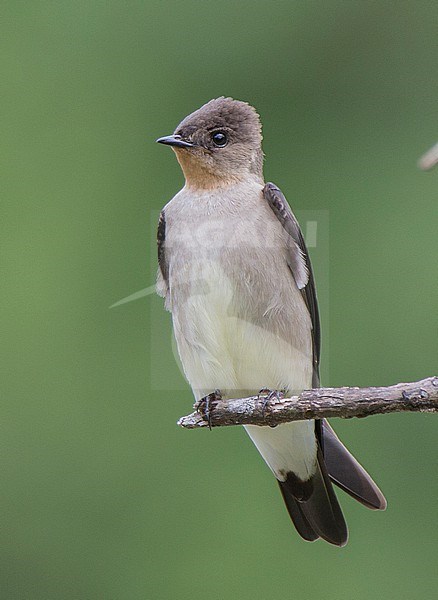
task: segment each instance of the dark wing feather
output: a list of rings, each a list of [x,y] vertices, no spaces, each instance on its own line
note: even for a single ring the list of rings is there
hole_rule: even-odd
[[[290,238],[288,265],[306,304],[311,318],[312,326],[313,368],[313,387],[319,387],[320,337],[320,324],[318,307],[313,273],[310,259],[300,227],[285,197],[279,188],[272,183],[268,183],[264,186],[263,193],[264,197]]]
[[[165,215],[164,211],[161,211],[158,223],[157,235],[157,239],[158,261],[160,270],[163,277],[166,282],[168,278],[168,269],[165,257],[165,242],[166,228]]]
[[[292,477],[279,483],[288,511],[299,533],[304,539],[313,540],[319,537],[337,545],[345,545],[348,535],[344,519],[331,484],[331,481],[364,505],[374,509],[383,509],[387,506],[384,496],[369,475],[344,446],[325,419],[315,421],[315,431],[318,441],[318,469],[309,482],[314,489],[306,498],[298,499]],[[267,183],[263,190],[264,197],[289,236],[288,243],[288,265],[305,302],[311,317],[312,327],[313,367],[313,387],[319,387],[320,337],[320,323],[314,279],[311,263],[299,225],[286,199],[278,187],[271,183]]]
[[[320,445],[322,448],[324,459],[330,478],[335,484],[364,505],[369,508],[377,510],[384,510],[386,507],[386,500],[382,493],[370,476],[338,438],[326,419],[316,422],[316,430]]]

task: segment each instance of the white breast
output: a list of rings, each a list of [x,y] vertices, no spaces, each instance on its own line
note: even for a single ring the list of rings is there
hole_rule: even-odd
[[[172,311],[176,341],[186,375],[198,398],[216,388],[232,394],[257,391],[262,388],[301,390],[310,385],[312,369],[311,328],[310,318],[286,262],[285,253],[284,233],[280,224],[262,198],[260,183],[240,196],[234,186],[231,198],[207,193],[200,197],[183,191],[166,208],[166,255],[169,265],[169,286],[168,307]]]

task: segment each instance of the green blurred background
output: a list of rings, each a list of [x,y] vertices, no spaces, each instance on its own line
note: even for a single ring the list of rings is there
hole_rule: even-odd
[[[431,1],[213,1],[157,2],[136,1],[4,2],[1,6],[2,119],[1,284],[1,477],[0,597],[7,600],[268,599],[431,599],[436,592],[437,498],[435,416],[406,414],[335,423],[337,431],[376,478],[389,499],[387,513],[371,513],[344,495],[342,502],[350,528],[350,543],[341,550],[323,543],[305,544],[293,530],[273,478],[241,428],[188,433],[177,428],[176,419],[191,410],[192,397],[171,352],[170,318],[155,295],[109,310],[112,303],[155,282],[155,225],[158,211],[182,185],[182,176],[171,150],[153,144],[158,136],[170,133],[181,118],[214,96],[229,95],[255,104],[264,122],[265,176],[280,185],[299,216],[317,216],[319,245],[312,249],[323,316],[324,385],[382,385],[421,378],[436,373],[436,211],[438,172],[419,172],[416,159],[437,140],[438,3]]]

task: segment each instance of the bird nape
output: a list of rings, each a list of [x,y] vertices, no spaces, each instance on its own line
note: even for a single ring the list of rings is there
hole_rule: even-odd
[[[197,401],[218,389],[224,398],[248,396],[266,388],[294,394],[319,385],[320,341],[320,323],[313,271],[300,227],[286,199],[278,187],[264,181],[261,124],[257,111],[247,103],[223,97],[209,102],[185,118],[171,135],[159,138],[158,142],[172,147],[185,176],[185,185],[161,211],[158,232],[158,271],[157,291],[165,300],[165,307],[171,312],[176,342],[183,368]],[[387,503],[376,484],[340,441],[326,420],[286,423],[275,427],[245,426],[247,432],[278,481],[287,509],[298,532],[305,540],[323,539],[338,546],[346,545],[348,536],[347,527],[333,487],[333,483],[369,508],[383,510]]]

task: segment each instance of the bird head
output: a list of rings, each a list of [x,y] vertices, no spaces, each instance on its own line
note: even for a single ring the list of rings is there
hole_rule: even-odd
[[[156,142],[172,146],[185,176],[187,186],[207,189],[240,181],[250,176],[262,179],[263,153],[261,148],[262,136],[259,116],[253,107],[246,103],[229,98],[221,97],[210,101],[184,119],[177,127],[172,135],[159,138]]]

